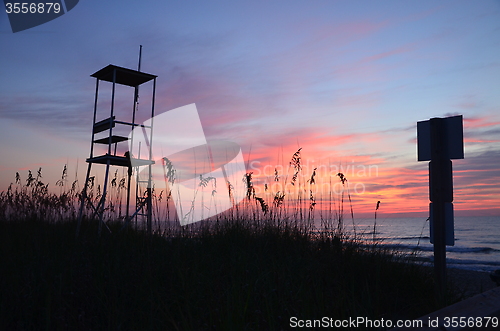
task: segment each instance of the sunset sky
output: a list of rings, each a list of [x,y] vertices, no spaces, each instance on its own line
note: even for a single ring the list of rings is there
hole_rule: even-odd
[[[0,129],[1,135],[0,190],[6,189],[18,171],[24,180],[28,171],[42,167],[45,181],[53,187],[64,165],[68,164],[70,181],[77,172],[82,184],[90,147],[95,81],[90,75],[108,64],[137,69],[139,45],[143,45],[142,71],[157,75],[156,114],[195,102],[207,138],[228,140],[239,144],[256,184],[273,183],[274,168],[281,166],[286,170],[293,154],[301,147],[304,177],[310,176],[314,168],[318,168],[318,182],[340,181],[335,175],[339,170],[347,176],[355,214],[372,215],[377,201],[381,201],[380,213],[386,215],[426,215],[428,208],[428,185],[427,162],[416,162],[416,123],[425,119],[462,114],[464,118],[465,160],[453,160],[456,215],[500,215],[500,1],[156,1],[108,1],[84,0],[65,15],[40,26],[13,34],[5,11],[0,14]],[[128,115],[131,111],[132,103],[126,100],[118,106]],[[140,117],[146,117],[148,110],[139,108]]]

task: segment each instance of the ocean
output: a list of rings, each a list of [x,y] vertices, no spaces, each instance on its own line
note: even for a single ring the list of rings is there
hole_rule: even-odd
[[[482,217],[455,217],[454,222],[455,246],[446,246],[447,267],[487,272],[500,269],[500,216],[484,216]],[[388,248],[395,249],[404,253],[414,253],[417,260],[429,265],[433,264],[433,246],[430,241],[429,221],[424,217],[400,218],[386,218],[381,215],[377,218],[374,236],[374,218],[366,219],[354,219],[354,226],[351,218],[346,214],[344,218],[344,228],[346,233],[353,234],[355,227],[356,234],[369,243],[373,242],[374,237],[377,245],[382,245]],[[321,221],[316,219],[316,229],[321,230]],[[178,227],[178,221],[174,221],[174,227]]]
[[[500,268],[500,216],[495,217],[454,217],[455,246],[447,246],[447,267],[489,272]],[[429,231],[429,222],[424,218],[385,218],[381,217],[376,220],[375,235],[376,241],[381,245],[396,249],[406,253],[416,252],[419,260],[429,263],[433,263],[433,246],[430,242]],[[374,219],[354,219],[356,231],[369,241],[373,240],[374,234]],[[353,226],[351,219],[345,218],[346,231],[352,231]]]

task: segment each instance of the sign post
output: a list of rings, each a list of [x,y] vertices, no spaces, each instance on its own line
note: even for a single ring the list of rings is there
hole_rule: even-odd
[[[463,119],[461,115],[447,118],[435,118],[417,123],[418,161],[429,161],[429,183],[430,211],[430,235],[431,241],[434,245],[434,266],[436,281],[436,293],[439,300],[443,300],[446,292],[446,245],[454,246],[453,211],[453,195],[452,164],[451,159],[463,159]]]

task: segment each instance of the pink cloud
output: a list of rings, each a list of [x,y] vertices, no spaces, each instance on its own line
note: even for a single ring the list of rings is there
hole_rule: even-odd
[[[484,117],[464,117],[464,127],[467,128],[485,128],[500,125],[500,121],[492,121],[490,117],[482,116]]]

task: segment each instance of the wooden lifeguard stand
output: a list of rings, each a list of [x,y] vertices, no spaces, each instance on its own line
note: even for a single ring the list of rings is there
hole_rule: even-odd
[[[139,86],[153,80],[151,107],[151,118],[154,118],[154,111],[156,80],[157,76],[140,71],[140,60],[138,71],[109,64],[90,76],[96,78],[96,85],[90,157],[86,161],[88,165],[85,183],[82,193],[76,235],[78,236],[80,230],[84,205],[87,200],[93,208],[92,218],[99,217],[99,235],[102,230],[102,225],[106,225],[103,220],[105,208],[110,166],[128,167],[127,201],[125,225],[129,224],[130,220],[138,215],[144,215],[147,220],[147,231],[151,235],[152,225],[152,215],[151,168],[153,164],[151,146],[153,129],[151,120],[151,126],[135,124]],[[123,156],[116,155],[118,143],[128,144],[129,137],[114,134],[113,129],[118,125],[129,126],[131,130],[137,126],[141,126],[142,130],[148,141],[147,153],[142,153],[143,158],[140,158],[141,151],[130,151]],[[132,118],[132,122],[118,121],[115,115],[115,92],[117,84],[134,88],[134,100]],[[87,191],[92,164],[106,165],[102,194],[96,206],[88,197]],[[129,215],[132,167],[132,163],[138,174],[140,166],[147,166],[147,179],[139,180],[139,175],[136,184],[140,182],[147,183],[147,189],[142,195],[136,187],[136,200],[135,213]],[[111,90],[110,117],[97,121],[99,85],[101,81],[112,83]],[[107,153],[98,156],[94,155],[94,144],[106,145]],[[96,134],[106,132],[104,137],[96,139]],[[133,140],[133,131],[129,138]],[[131,142],[130,146],[134,146]]]

